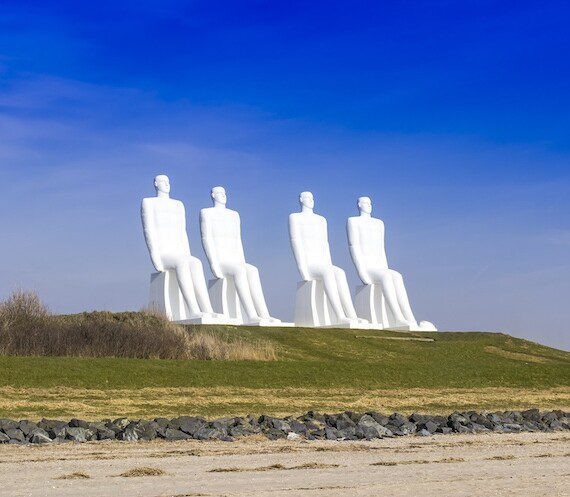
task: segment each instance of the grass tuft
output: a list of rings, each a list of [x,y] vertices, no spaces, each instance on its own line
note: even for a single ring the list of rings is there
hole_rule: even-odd
[[[62,475],[56,478],[56,479],[61,480],[84,479],[90,479],[91,477],[90,475],[84,472],[73,472],[73,473]]]
[[[117,476],[122,477],[134,477],[155,476],[162,476],[167,475],[165,471],[159,468],[147,467],[137,467],[124,472]]]

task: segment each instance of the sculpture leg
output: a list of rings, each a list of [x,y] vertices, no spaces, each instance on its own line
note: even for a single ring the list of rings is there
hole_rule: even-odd
[[[317,279],[322,279],[325,293],[334,312],[339,320],[347,317],[346,316],[339,296],[339,290],[337,285],[337,281],[333,267],[326,267],[315,271],[311,271]]]
[[[214,313],[210,300],[205,280],[202,263],[197,257],[190,257],[189,264],[192,276],[196,298],[200,308],[203,312]]]
[[[352,319],[357,319],[357,315],[354,306],[351,296],[350,291],[345,272],[341,268],[334,266],[334,273],[341,302],[342,306],[345,310],[346,316]]]
[[[179,286],[185,301],[190,311],[194,315],[199,315],[201,312],[196,298],[192,276],[189,264],[185,261],[180,261],[175,268]]]
[[[416,322],[415,318],[412,311],[406,289],[404,284],[402,275],[398,271],[390,270],[394,284],[399,305],[402,312],[407,321]]]
[[[259,317],[257,314],[252,298],[250,290],[246,267],[245,264],[240,264],[238,267],[232,266],[227,273],[233,276],[235,283],[237,292],[241,303],[249,320],[253,320]]]
[[[270,315],[266,303],[263,292],[258,269],[254,266],[250,264],[246,264],[246,269],[249,286],[253,302],[259,316],[266,319],[270,319]]]
[[[390,270],[375,271],[369,271],[371,277],[376,284],[380,285],[383,294],[388,308],[398,323],[408,323],[400,308],[394,283]]]

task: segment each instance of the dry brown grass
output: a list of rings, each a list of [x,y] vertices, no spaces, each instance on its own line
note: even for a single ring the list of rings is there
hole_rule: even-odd
[[[118,475],[120,477],[134,477],[155,476],[162,476],[167,475],[165,471],[159,468],[147,467],[137,467],[124,472]]]
[[[73,472],[73,473],[62,475],[56,478],[56,479],[61,480],[82,479],[90,479],[91,477],[90,475],[84,472]]]
[[[277,358],[274,346],[268,342],[250,342],[197,329],[188,329],[170,322],[163,316],[150,311],[117,313],[103,312],[93,312],[67,316],[52,315],[47,308],[34,293],[19,291],[14,293],[5,301],[0,303],[0,355],[102,357],[141,358],[146,359],[258,360],[273,360]]]
[[[516,456],[512,455],[496,455],[498,456],[494,456],[486,458],[485,460],[493,461],[500,460],[514,460]]]
[[[444,414],[457,410],[483,409],[487,411],[530,408],[569,410],[570,406],[570,387],[530,390],[514,388],[440,389],[416,389],[380,390],[327,388],[316,390],[312,388],[269,388],[217,387],[119,389],[95,389],[60,387],[46,388],[28,388],[0,387],[0,416],[34,419],[40,419],[45,416],[60,417],[78,417],[86,419],[99,419],[121,415],[135,419],[151,416],[205,415],[209,416],[244,415],[251,413],[283,416],[303,413],[311,409],[327,412],[338,412],[349,410],[360,412],[371,410],[382,412],[400,411],[410,413],[417,411]]]
[[[445,459],[433,460],[413,460],[391,461],[381,461],[369,464],[372,466],[391,466],[404,465],[425,464],[454,463],[465,462],[465,458],[443,458]]]
[[[292,466],[285,466],[279,463],[268,466],[249,468],[228,467],[226,468],[215,468],[208,471],[214,473],[237,472],[262,472],[280,470],[294,470],[317,469],[323,469],[338,468],[339,464],[327,464],[313,462]]]

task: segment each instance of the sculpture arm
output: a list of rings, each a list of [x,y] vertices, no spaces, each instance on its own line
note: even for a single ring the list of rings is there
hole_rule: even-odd
[[[143,200],[141,207],[141,216],[143,227],[143,231],[145,239],[150,255],[152,263],[155,268],[158,272],[163,272],[164,268],[161,261],[161,258],[158,247],[156,242],[157,234],[151,210],[153,209]]]
[[[186,214],[184,205],[182,203],[182,211],[183,227],[182,225],[183,232],[182,243],[184,250],[185,253],[190,254],[190,248],[189,241],[187,233],[186,224]]]
[[[219,264],[219,259],[214,241],[211,232],[211,228],[203,212],[200,216],[200,223],[202,243],[208,259],[210,263],[211,269],[215,277],[220,278],[224,278]]]
[[[298,228],[290,216],[289,222],[289,226],[290,238],[292,248],[297,265],[302,278],[305,281],[310,281],[311,279],[308,270],[302,242]]]
[[[353,226],[349,218],[347,222],[347,233],[349,244],[350,253],[360,278],[365,284],[371,284],[372,282],[365,265],[364,260],[364,255],[360,247],[360,239],[357,227]]]

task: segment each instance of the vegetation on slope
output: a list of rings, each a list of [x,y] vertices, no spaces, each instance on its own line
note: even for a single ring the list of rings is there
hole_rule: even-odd
[[[313,408],[327,410],[356,409],[441,411],[451,409],[568,408],[570,404],[570,353],[498,333],[403,333],[369,330],[192,326],[184,330],[190,337],[205,334],[218,343],[269,351],[264,357],[277,360],[179,360],[91,357],[84,350],[81,357],[25,357],[0,354],[0,415],[39,416],[84,415],[90,417],[128,415],[145,416],[189,414],[228,415],[254,412],[292,414]],[[153,322],[157,317],[138,313],[106,314],[106,322],[136,320]],[[106,355],[111,355],[115,347],[125,351],[129,341],[118,347],[113,334],[106,334]],[[76,322],[92,314],[57,317],[73,330]],[[146,332],[153,341],[153,327],[149,326]],[[70,334],[65,340],[84,340]]]

